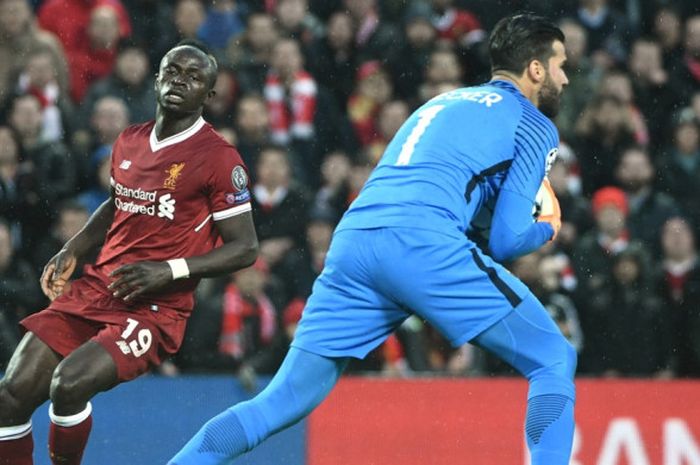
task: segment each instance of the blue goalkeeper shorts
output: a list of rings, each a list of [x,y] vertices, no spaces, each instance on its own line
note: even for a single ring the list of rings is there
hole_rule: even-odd
[[[481,253],[477,247],[465,237],[426,230],[393,227],[361,230],[343,230],[336,232],[326,259],[325,268],[315,283],[291,346],[327,357],[347,357],[363,358],[375,348],[411,314],[416,314],[438,330],[456,347],[469,341],[504,317],[516,307],[530,291],[525,285],[499,264]]]

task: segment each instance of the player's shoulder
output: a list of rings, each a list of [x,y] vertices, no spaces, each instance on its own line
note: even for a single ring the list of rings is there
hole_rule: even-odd
[[[209,123],[205,123],[201,136],[202,136],[197,142],[198,147],[202,149],[202,152],[209,154],[215,154],[220,157],[227,158],[233,157],[239,160],[241,159],[240,155],[236,147],[229,142]]]
[[[136,140],[146,138],[144,139],[148,139],[153,128],[155,124],[155,120],[153,120],[142,123],[134,124],[129,126],[123,130],[119,137],[122,142]]]

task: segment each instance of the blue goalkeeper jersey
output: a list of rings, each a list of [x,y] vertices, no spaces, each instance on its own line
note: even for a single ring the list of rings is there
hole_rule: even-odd
[[[504,258],[534,250],[551,237],[553,230],[550,224],[533,222],[532,213],[535,197],[545,174],[555,157],[558,145],[558,133],[552,122],[545,116],[509,81],[495,80],[483,85],[455,90],[437,96],[415,111],[404,123],[388,146],[382,158],[357,198],[343,217],[337,229],[366,229],[382,227],[398,227],[419,228],[463,236],[476,228],[490,228],[492,237],[489,245],[494,246],[494,232],[503,248],[498,255]],[[507,199],[498,204],[499,195]]]

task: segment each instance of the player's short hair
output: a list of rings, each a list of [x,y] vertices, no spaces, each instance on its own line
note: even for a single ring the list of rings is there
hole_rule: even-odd
[[[502,19],[496,24],[489,38],[489,48],[492,72],[501,71],[511,72],[518,75],[522,74],[531,61],[536,60],[540,61],[546,66],[549,59],[554,54],[552,46],[554,41],[564,42],[565,38],[563,33],[556,24],[547,18],[530,13],[519,13]]]
[[[209,84],[211,89],[215,85],[218,73],[218,62],[216,58],[207,46],[202,42],[198,40],[194,39],[183,39],[174,46],[171,50],[176,48],[183,47],[189,47],[194,48],[206,55],[209,61],[213,71]]]

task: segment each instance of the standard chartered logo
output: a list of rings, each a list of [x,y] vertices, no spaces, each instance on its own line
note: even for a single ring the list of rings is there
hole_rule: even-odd
[[[176,202],[174,198],[171,198],[171,194],[170,193],[163,195],[158,198],[159,203],[158,208],[158,217],[165,217],[170,220],[174,220],[175,202]]]
[[[115,206],[120,210],[126,212],[158,217],[170,220],[174,220],[175,204],[176,202],[171,193],[168,193],[156,198],[156,191],[144,191],[140,188],[136,189],[127,188],[118,183],[115,187],[115,193],[120,196],[115,198]],[[138,200],[150,202],[145,204],[137,202]],[[128,200],[120,198],[125,196]]]

